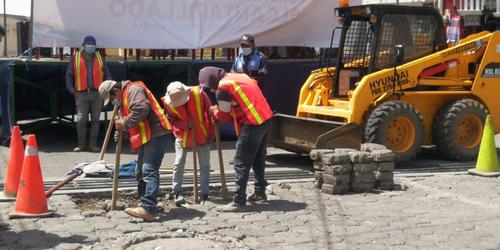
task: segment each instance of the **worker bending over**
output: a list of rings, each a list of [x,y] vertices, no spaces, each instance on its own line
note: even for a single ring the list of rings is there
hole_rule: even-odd
[[[233,202],[217,209],[223,212],[238,212],[244,210],[246,203],[246,190],[250,169],[253,169],[255,177],[255,193],[248,197],[249,201],[262,202],[267,200],[265,192],[267,184],[265,177],[265,163],[266,141],[267,136],[271,123],[272,112],[266,100],[256,82],[245,74],[228,74],[224,76],[218,76],[220,80],[217,87],[216,96],[219,105],[211,107],[211,112],[216,119],[222,122],[228,122],[234,119],[238,137],[236,144],[236,151],[234,159],[235,181],[235,186],[236,190],[234,194]]]
[[[153,95],[143,82],[139,81],[132,82],[128,81],[117,82],[109,80],[102,83],[99,89],[100,95],[105,102],[111,101],[116,106],[121,107],[121,118],[115,121],[115,127],[117,130],[128,131],[132,151],[138,151],[138,159],[136,169],[136,176],[138,183],[138,194],[140,198],[140,203],[138,208],[126,208],[124,212],[133,217],[140,218],[149,222],[154,220],[154,215],[157,209],[157,200],[159,188],[159,169],[163,158],[167,148],[171,126],[165,115],[163,110]]]
[[[180,206],[186,202],[182,194],[182,183],[187,154],[190,148],[193,148],[193,139],[196,144],[196,151],[200,168],[200,200],[203,203],[209,199],[210,165],[210,142],[213,137],[213,129],[212,120],[209,113],[211,102],[208,96],[202,91],[200,87],[188,87],[177,81],[169,84],[163,100],[168,117],[172,125],[175,138],[175,147],[176,155],[174,163],[172,186],[172,191],[174,195],[176,205]]]

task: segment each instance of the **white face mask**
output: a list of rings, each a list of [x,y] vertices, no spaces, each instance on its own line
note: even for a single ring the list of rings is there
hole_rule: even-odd
[[[243,55],[247,56],[251,54],[252,52],[252,48],[240,48],[243,54]]]

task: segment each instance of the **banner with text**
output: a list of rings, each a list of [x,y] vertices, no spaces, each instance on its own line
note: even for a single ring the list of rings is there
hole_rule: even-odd
[[[333,28],[337,21],[333,11],[338,1],[325,0],[164,0],[36,0],[34,4],[33,47],[80,47],[86,34],[96,36],[99,47],[114,48],[191,49],[237,46],[241,35],[245,33],[255,34],[257,46],[292,46],[329,47]]]

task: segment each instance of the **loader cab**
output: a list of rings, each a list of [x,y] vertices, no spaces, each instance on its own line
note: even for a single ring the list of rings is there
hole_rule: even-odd
[[[349,91],[354,89],[357,83],[366,75],[382,69],[390,68],[395,66],[394,47],[398,45],[404,45],[404,53],[403,64],[447,47],[446,38],[442,18],[435,9],[428,7],[419,7],[384,5],[364,5],[359,6],[340,8],[335,9],[335,14],[339,17],[343,24],[341,28],[339,50],[334,78],[334,87],[332,93],[333,97],[342,98],[347,98]]]

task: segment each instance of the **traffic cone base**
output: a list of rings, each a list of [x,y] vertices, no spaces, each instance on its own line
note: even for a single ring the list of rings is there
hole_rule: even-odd
[[[486,177],[493,177],[500,176],[500,171],[498,159],[495,142],[493,126],[491,122],[490,114],[486,118],[478,156],[475,169],[468,170],[468,173],[471,174]]]
[[[500,172],[485,172],[479,171],[476,169],[469,169],[468,172],[469,174],[476,175],[484,177],[495,177],[500,176]]]
[[[34,214],[24,213],[15,211],[15,207],[13,207],[10,212],[9,215],[9,219],[29,218],[45,218],[54,216],[52,211],[45,212],[47,213]]]
[[[14,193],[0,192],[0,202],[6,202],[15,201],[16,199],[16,195],[18,194]]]

